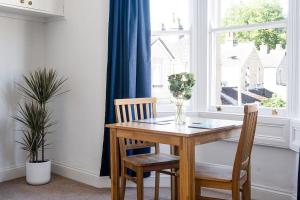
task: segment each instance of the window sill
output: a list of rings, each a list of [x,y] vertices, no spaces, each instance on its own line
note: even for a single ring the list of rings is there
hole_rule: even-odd
[[[195,117],[214,118],[219,119],[241,120],[243,119],[243,114],[234,113],[224,112],[211,112],[207,111],[203,112],[204,111],[199,112],[195,111],[186,111],[186,115],[188,116]],[[282,124],[286,124],[288,121],[289,123],[290,118],[282,116],[274,115],[259,115],[258,118],[258,122],[261,123],[267,123]],[[167,116],[174,115],[175,111],[162,111],[157,113],[160,116]]]
[[[201,117],[219,118],[222,119],[222,118],[227,119],[238,120],[242,120],[243,118],[243,114],[236,113],[222,112],[213,112],[206,111],[208,112],[198,112]],[[276,115],[263,115],[259,114],[258,118],[258,122],[261,123],[273,123],[275,124],[286,123],[291,119],[289,118],[284,116]]]
[[[235,114],[240,114],[240,116],[243,112],[244,108],[243,106],[229,106],[224,105],[220,106],[212,106],[207,110],[210,112],[216,113]],[[268,117],[272,117],[287,118],[288,115],[287,110],[286,108],[281,108],[275,109],[275,112],[277,112],[277,114],[273,114],[274,109],[270,108],[263,107],[259,106],[259,116]],[[221,111],[218,111],[217,108],[221,109]]]

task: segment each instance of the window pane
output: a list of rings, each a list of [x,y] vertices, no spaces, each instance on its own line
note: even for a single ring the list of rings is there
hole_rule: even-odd
[[[269,107],[285,107],[287,92],[287,68],[286,43],[286,29],[280,28],[282,29],[265,29],[252,31],[238,32],[233,33],[231,32],[217,34],[216,41],[215,64],[216,96],[215,100],[216,105],[241,105],[247,103],[260,102],[262,106]]]
[[[152,31],[171,30],[189,30],[190,23],[189,22],[189,0],[152,0],[150,1],[151,5],[151,25]]]
[[[168,76],[175,73],[186,72],[190,72],[190,40],[189,35],[185,34],[177,35],[157,35],[152,37],[152,56],[151,60],[152,64],[152,96],[158,97],[160,99],[165,99],[170,103],[170,93],[168,87]]]
[[[237,25],[255,24],[260,23],[278,21],[282,20],[287,18],[288,8],[288,0],[217,0],[219,8],[220,18],[219,17],[218,27]]]

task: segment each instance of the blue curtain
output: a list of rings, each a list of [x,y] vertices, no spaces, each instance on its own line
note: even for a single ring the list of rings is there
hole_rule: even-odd
[[[299,151],[299,157],[298,164],[299,162],[298,167],[298,176],[297,191],[297,200],[300,200],[300,149]]]
[[[106,100],[106,105],[105,122],[106,124],[115,122],[114,99],[146,97],[150,97],[151,93],[151,41],[150,18],[150,11],[149,0],[110,0],[109,28],[108,51],[107,79]],[[109,130],[105,129],[104,134],[104,138],[102,160],[100,176],[106,176],[110,175],[110,161]],[[130,154],[137,153],[145,153],[150,152],[150,148],[146,149],[142,149],[136,152],[129,152]]]

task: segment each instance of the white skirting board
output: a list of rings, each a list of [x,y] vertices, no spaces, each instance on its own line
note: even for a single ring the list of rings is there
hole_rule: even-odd
[[[57,174],[76,181],[98,188],[110,188],[110,181],[109,177],[100,177],[95,173],[79,169],[74,168],[61,163],[53,162],[53,173]],[[279,189],[261,185],[253,184],[252,187],[252,195],[253,199],[258,200],[296,200],[296,197],[293,191],[283,191]],[[170,178],[165,175],[161,175],[161,182],[160,187],[170,187]],[[144,183],[145,187],[154,187],[154,177],[152,176],[147,178]],[[136,185],[129,181],[127,185],[129,187],[133,187]]]
[[[77,168],[72,167],[62,163],[60,163],[53,161],[52,164],[52,172],[55,174],[60,175],[67,178],[86,184],[97,188],[105,188],[106,185],[110,184],[110,180],[105,178],[99,177],[100,176],[92,172]]]
[[[61,163],[53,162],[52,167],[52,172],[54,173],[73,180],[98,188],[110,188],[111,183],[109,177],[99,177],[99,174],[95,174],[95,173],[80,169],[71,167]],[[168,187],[170,186],[170,182],[169,177],[165,177],[164,175],[161,175],[161,182],[160,186],[163,187]],[[154,177],[150,177],[146,179],[145,178],[144,186],[147,187],[153,187],[154,185]],[[129,181],[128,182],[127,186],[129,187],[133,187],[136,185],[135,184]]]
[[[22,177],[26,176],[25,175],[25,164],[22,164],[18,166],[13,166],[1,169],[0,170],[0,182],[3,182],[15,179]]]

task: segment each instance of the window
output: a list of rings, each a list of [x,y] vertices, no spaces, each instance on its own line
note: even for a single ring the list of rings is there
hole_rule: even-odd
[[[159,105],[165,104],[170,104],[170,98],[171,96],[168,87],[168,76],[175,73],[188,72],[191,70],[190,63],[190,31],[189,0],[151,0],[151,21],[152,37],[151,46],[152,78],[152,95],[158,98]]]
[[[215,0],[212,6],[214,15],[212,18],[210,36],[211,40],[210,57],[211,76],[210,97],[210,104],[212,108],[217,110],[228,109],[240,106],[244,104],[258,102],[263,107],[274,107],[285,108],[287,100],[287,77],[288,73],[287,50],[287,28],[288,0]]]
[[[152,56],[152,96],[158,97],[158,104],[163,111],[171,111],[170,102],[171,96],[169,92],[167,79],[170,74],[186,71],[194,73],[196,78],[193,97],[187,109],[195,112],[204,111],[242,112],[243,104],[256,102],[261,105],[260,114],[271,114],[272,107],[277,107],[280,114],[287,115],[287,106],[290,112],[298,103],[292,95],[298,88],[291,83],[296,83],[296,73],[290,74],[297,71],[297,56],[295,56],[298,51],[294,42],[287,41],[297,41],[296,29],[298,25],[295,19],[295,9],[291,6],[292,10],[289,14],[289,3],[296,4],[293,0],[208,0],[204,1],[192,0],[151,0]]]

